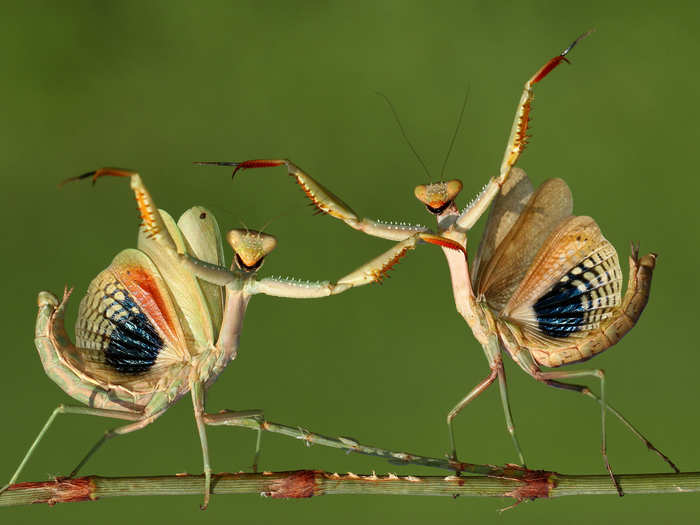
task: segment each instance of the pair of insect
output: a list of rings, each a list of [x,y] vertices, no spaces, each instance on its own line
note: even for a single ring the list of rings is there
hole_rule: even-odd
[[[69,291],[59,300],[49,292],[39,293],[35,343],[46,372],[66,393],[86,406],[60,406],[54,410],[7,485],[0,492],[14,482],[58,414],[86,414],[125,420],[131,422],[106,433],[71,473],[74,477],[92,454],[107,440],[148,426],[186,393],[190,391],[202,449],[205,479],[203,509],[208,505],[211,489],[211,474],[205,426],[242,418],[261,417],[260,412],[248,411],[212,415],[204,411],[205,391],[236,356],[240,331],[247,303],[254,294],[299,298],[325,297],[378,280],[404,254],[421,242],[442,245],[449,265],[456,306],[485,350],[491,372],[448,413],[452,458],[457,458],[452,422],[457,413],[498,379],[507,425],[521,463],[525,464],[511,417],[502,360],[503,349],[532,377],[552,386],[578,391],[598,401],[601,407],[602,453],[611,478],[619,489],[605,451],[605,415],[608,410],[677,471],[676,467],[606,401],[604,374],[598,370],[544,372],[539,366],[554,367],[585,360],[616,343],[635,323],[647,301],[655,257],[652,253],[641,258],[633,248],[627,294],[621,296],[622,277],[617,254],[590,217],[572,217],[572,196],[561,179],[549,180],[535,191],[525,173],[514,166],[524,148],[534,86],[559,64],[580,38],[559,55],[550,60],[525,83],[499,174],[461,215],[454,202],[462,187],[458,180],[418,186],[414,193],[438,219],[438,236],[423,227],[398,226],[360,218],[348,206],[288,160],[259,160],[220,164],[245,169],[285,165],[317,208],[370,235],[398,241],[391,249],[336,282],[299,283],[295,281],[257,277],[256,272],[277,241],[261,231],[231,230],[226,237],[234,252],[234,264],[226,268],[218,223],[208,209],[192,207],[177,222],[157,207],[137,173],[107,167],[76,178],[129,177],[142,219],[137,249],[124,250],[92,282],[80,305],[74,345],[64,330],[63,317]],[[470,272],[466,254],[467,233],[493,202],[486,229]],[[597,396],[586,387],[560,381],[585,376],[600,378],[601,394]]]

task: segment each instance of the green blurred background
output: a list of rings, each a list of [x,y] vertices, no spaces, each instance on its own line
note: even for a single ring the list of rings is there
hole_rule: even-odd
[[[563,66],[537,88],[532,143],[520,162],[536,184],[555,176],[565,177],[576,197],[576,213],[594,216],[625,262],[630,239],[660,254],[651,301],[639,325],[617,347],[587,364],[607,370],[610,399],[684,470],[700,470],[697,369],[700,363],[697,340],[698,183],[694,157],[698,143],[697,4],[586,2],[396,2],[337,3],[245,2],[27,2],[3,5],[0,38],[3,60],[1,136],[4,301],[1,307],[5,338],[0,386],[4,406],[0,474],[8,477],[54,406],[71,400],[44,375],[32,343],[36,293],[44,288],[58,293],[66,283],[77,287],[68,315],[71,328],[85,287],[119,250],[134,246],[139,217],[126,182],[112,179],[57,188],[60,180],[107,164],[139,169],[158,204],[175,215],[194,204],[206,204],[224,227],[267,227],[280,241],[261,273],[316,279],[338,278],[390,246],[388,242],[364,236],[327,217],[312,218],[301,193],[282,168],[249,172],[232,182],[226,169],[191,167],[191,161],[290,157],[364,215],[433,224],[411,193],[425,178],[376,90],[391,97],[413,142],[437,178],[466,88],[471,97],[446,175],[464,180],[463,204],[497,171],[523,81],[585,29],[597,28],[571,55],[573,66]],[[248,311],[239,357],[210,391],[207,408],[264,408],[269,419],[396,449],[441,457],[447,450],[446,411],[488,371],[482,352],[453,306],[445,262],[438,249],[423,248],[404,260],[388,282],[327,300],[299,301],[255,297]],[[499,517],[495,511],[510,500],[374,497],[331,497],[302,501],[267,501],[257,496],[215,497],[206,515],[198,511],[199,497],[106,500],[99,503],[4,509],[4,523],[166,521],[329,523],[467,521],[610,523],[698,522],[698,495],[573,498],[525,504]],[[590,400],[539,385],[508,363],[512,405],[521,443],[531,466],[569,473],[602,473],[598,409]],[[150,428],[112,442],[85,468],[85,473],[136,475],[201,472],[201,457],[189,400],[183,400]],[[457,421],[460,452],[469,461],[499,463],[516,460],[503,420],[496,388],[467,408]],[[432,473],[265,435],[261,467],[272,470],[307,468],[360,472]],[[66,473],[112,421],[76,416],[60,417],[22,476],[22,481]],[[609,418],[609,455],[618,473],[665,471],[666,467],[617,422]],[[255,436],[250,430],[217,428],[209,430],[214,470],[235,471],[248,467]]]

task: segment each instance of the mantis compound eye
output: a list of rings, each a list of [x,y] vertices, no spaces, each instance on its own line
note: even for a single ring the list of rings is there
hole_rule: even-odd
[[[417,186],[414,191],[415,196],[426,205],[426,209],[437,216],[447,209],[453,202],[462,189],[462,185],[461,181],[455,179],[449,181]]]
[[[261,267],[265,257],[275,248],[277,242],[275,237],[255,230],[247,230],[235,229],[228,232],[227,239],[235,253],[235,261],[238,268],[244,271],[251,272],[257,271]]]

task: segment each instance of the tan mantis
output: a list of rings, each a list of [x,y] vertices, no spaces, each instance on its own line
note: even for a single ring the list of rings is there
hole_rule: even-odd
[[[504,349],[523,370],[535,379],[548,385],[581,393],[597,401],[601,407],[601,449],[607,471],[621,496],[622,491],[613,474],[606,452],[605,413],[610,411],[641,440],[678,472],[677,467],[606,401],[604,372],[600,369],[572,371],[542,371],[541,366],[553,368],[589,359],[619,341],[635,324],[647,302],[656,256],[650,253],[639,259],[636,247],[632,249],[628,289],[623,299],[621,295],[622,274],[615,249],[602,235],[593,218],[572,216],[573,199],[565,182],[560,179],[547,180],[535,192],[524,171],[514,167],[525,147],[534,85],[560,64],[585,33],[559,55],[549,60],[525,83],[498,175],[491,179],[477,198],[461,214],[454,202],[463,187],[459,179],[417,186],[414,194],[437,219],[437,234],[461,244],[466,252],[468,232],[493,203],[485,232],[470,271],[466,256],[451,249],[444,249],[450,271],[456,307],[485,351],[490,371],[447,415],[452,459],[458,459],[452,422],[460,411],[494,382],[498,381],[507,428],[522,465],[526,464],[515,431],[509,403],[502,357]],[[423,227],[386,223],[360,217],[347,205],[289,160],[260,159],[241,162],[198,162],[235,167],[234,171],[264,167],[285,166],[318,209],[369,235],[400,241],[428,230]],[[600,397],[587,387],[561,381],[580,377],[594,377],[600,381]]]
[[[230,268],[225,267],[221,237],[217,221],[207,209],[197,206],[186,211],[176,223],[168,213],[159,209],[136,172],[113,168],[104,168],[75,178],[92,178],[93,183],[102,176],[129,177],[143,223],[139,229],[138,248],[121,251],[107,268],[92,281],[80,305],[76,327],[76,343],[71,342],[64,328],[64,311],[71,291],[66,290],[61,301],[48,291],[39,292],[35,342],[45,371],[67,394],[87,406],[58,406],[51,414],[3,491],[15,481],[58,414],[82,414],[124,420],[130,423],[106,432],[69,475],[75,476],[91,455],[109,439],[141,429],[150,424],[187,393],[191,393],[195,419],[201,444],[205,478],[203,509],[208,506],[211,490],[211,470],[205,427],[209,425],[228,425],[234,420],[263,417],[260,410],[205,413],[205,393],[237,353],[239,337],[246,308],[251,297],[258,294],[301,299],[331,296],[379,280],[398,259],[421,242],[436,242],[462,248],[451,241],[428,234],[414,235],[336,282],[309,282],[257,276],[264,259],[276,247],[276,238],[262,232],[234,229],[226,237],[234,252],[234,261]],[[260,442],[258,433],[256,461]]]

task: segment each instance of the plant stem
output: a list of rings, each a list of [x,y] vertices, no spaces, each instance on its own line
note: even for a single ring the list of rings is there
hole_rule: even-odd
[[[350,494],[378,494],[440,496],[512,497],[516,503],[529,499],[581,495],[614,495],[618,492],[607,475],[566,475],[541,471],[528,471],[527,476],[519,480],[478,476],[459,477],[455,476],[398,476],[391,474],[386,476],[346,474],[342,475],[320,471],[302,470],[301,471],[227,474],[214,475],[212,481],[214,494],[255,494],[275,498],[303,498],[321,495]],[[194,475],[113,478],[96,476],[40,482],[20,483],[12,486],[0,496],[0,506],[12,506],[36,503],[54,504],[61,502],[90,501],[109,497],[159,495],[185,495],[202,494],[204,487],[203,477]],[[676,474],[640,474],[616,476],[625,494],[650,494],[700,492],[700,472]]]

